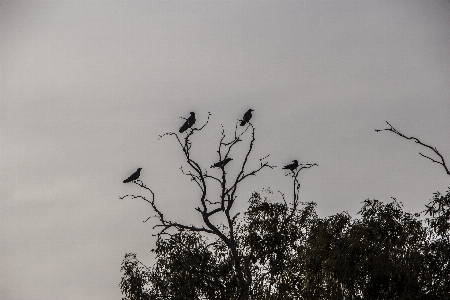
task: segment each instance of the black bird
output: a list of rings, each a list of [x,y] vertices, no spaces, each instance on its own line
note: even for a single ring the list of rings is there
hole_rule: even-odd
[[[291,171],[294,171],[299,165],[298,166],[298,162],[297,160],[293,160],[293,163],[290,164],[283,167],[283,169],[287,169]]]
[[[244,115],[242,120],[240,124],[242,126],[244,126],[252,117],[252,111],[254,111],[253,109],[249,109]]]
[[[182,133],[187,130],[187,129],[192,127],[196,120],[195,118],[195,114],[194,112],[190,112],[190,117],[187,119],[186,120],[184,124],[180,127],[179,132]]]
[[[225,158],[225,159],[216,163],[211,166],[211,168],[216,167],[224,167],[228,162],[232,160],[232,158]]]
[[[127,183],[138,179],[140,175],[141,169],[143,168],[138,168],[136,172],[135,172],[131,175],[125,180],[124,179],[123,183]]]

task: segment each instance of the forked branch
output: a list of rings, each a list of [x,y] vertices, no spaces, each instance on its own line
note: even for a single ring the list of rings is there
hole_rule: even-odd
[[[155,203],[155,195],[153,191],[148,187],[139,179],[134,181],[134,183],[150,192],[152,195],[152,199],[147,199],[145,196],[129,194],[118,198],[122,200],[122,199],[129,197],[134,199],[139,198],[149,203],[156,214],[157,215],[153,216],[158,218],[161,223],[154,226],[152,228],[161,227],[163,228],[157,234],[158,238],[162,234],[168,229],[173,227],[179,229],[185,229],[197,232],[215,233],[213,231],[204,227],[197,227],[190,225],[185,225],[175,222],[170,221],[165,219],[163,214],[157,207]],[[147,222],[151,217],[149,217],[143,222]]]
[[[439,158],[439,160],[434,159],[420,152],[418,153],[422,156],[430,160],[435,163],[439,164],[443,166],[448,176],[449,174],[450,176],[450,171],[447,166],[445,162],[444,158],[439,152],[436,147],[433,147],[420,141],[418,138],[411,136],[409,137],[403,134],[393,127],[390,123],[386,121],[386,122],[389,126],[389,128],[383,129],[375,129],[376,132],[386,131],[390,131],[398,135],[403,138],[410,140],[412,140],[421,145],[427,148],[432,150]]]
[[[292,177],[294,181],[293,192],[293,197],[292,210],[290,216],[287,218],[290,219],[297,209],[299,202],[299,193],[301,185],[298,179],[298,176],[303,169],[308,169],[314,166],[318,166],[318,164],[317,163],[309,164],[311,163],[307,163],[305,164],[300,164],[297,169],[293,170],[286,174],[286,176],[290,176]],[[283,198],[284,201],[284,194],[282,194]]]

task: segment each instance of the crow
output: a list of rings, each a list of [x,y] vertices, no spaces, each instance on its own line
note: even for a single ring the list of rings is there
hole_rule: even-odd
[[[216,163],[211,166],[211,168],[216,167],[220,167],[220,168],[225,166],[228,162],[232,160],[232,158],[225,158],[225,159]]]
[[[293,160],[293,163],[285,166],[284,165],[283,169],[287,169],[291,171],[294,171],[299,165],[298,166],[298,162],[297,160]]]
[[[135,172],[131,175],[125,180],[124,179],[123,183],[127,183],[138,179],[140,175],[141,169],[143,168],[138,168],[136,172]]]
[[[187,130],[187,129],[192,127],[196,120],[195,118],[195,114],[194,112],[190,112],[190,117],[187,119],[186,120],[184,124],[180,127],[179,132],[182,133]]]
[[[244,115],[242,121],[241,120],[240,126],[244,126],[252,117],[252,111],[254,111],[253,109],[249,109]]]

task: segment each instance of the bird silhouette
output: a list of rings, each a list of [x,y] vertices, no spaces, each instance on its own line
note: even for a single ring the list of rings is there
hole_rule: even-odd
[[[298,162],[297,160],[293,160],[293,163],[290,164],[283,167],[283,169],[287,169],[291,171],[294,171],[299,165],[298,166]]]
[[[180,127],[179,132],[182,133],[187,130],[187,129],[192,127],[196,120],[195,118],[195,114],[194,112],[190,112],[190,117],[187,119],[186,120],[184,124]]]
[[[141,169],[143,168],[138,168],[136,172],[135,172],[131,175],[125,180],[124,179],[123,183],[127,183],[138,179],[140,175]]]
[[[220,167],[220,168],[225,166],[228,162],[232,160],[232,158],[225,158],[225,159],[216,163],[211,166],[211,168],[216,167]]]
[[[241,120],[240,126],[244,126],[252,117],[252,111],[254,111],[253,109],[249,109],[244,115],[242,121]]]

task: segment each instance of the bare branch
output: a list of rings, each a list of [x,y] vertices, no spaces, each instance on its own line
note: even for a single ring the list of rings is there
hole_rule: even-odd
[[[287,205],[287,204],[284,193],[281,192],[281,191],[277,191],[281,194],[284,204]]]
[[[239,216],[240,212],[237,213],[233,216],[231,220],[232,220],[232,224],[234,224],[237,217]]]
[[[164,227],[157,235],[159,236],[169,228],[174,227],[180,229],[187,229],[193,231],[198,231],[210,233],[214,233],[213,231],[203,227],[188,226],[174,222],[166,220],[163,214],[157,207],[155,203],[155,195],[153,191],[145,185],[140,179],[134,181],[134,183],[147,190],[152,194],[152,201],[143,196],[137,195],[126,195],[118,198],[123,199],[127,197],[132,197],[133,199],[140,198],[144,200],[150,204],[157,215],[156,216],[159,220],[161,224],[157,224],[152,228],[160,227]],[[150,217],[143,221],[146,222]]]
[[[229,146],[236,143],[236,142],[241,141],[240,138],[251,126],[253,129],[253,125],[249,122],[247,127],[246,127],[244,131],[238,134],[238,129],[239,119],[235,126],[234,139],[231,141],[227,143],[223,142],[223,140],[225,136],[223,134],[223,137],[221,141],[221,144],[225,146]],[[222,135],[223,133],[225,131],[222,131]]]
[[[174,227],[178,229],[184,229],[197,232],[204,232],[212,234],[215,232],[204,227],[201,227],[189,226],[174,222],[168,221],[166,221],[165,224],[158,224],[154,226],[154,228],[159,227],[163,227],[163,228],[160,233],[170,228]]]
[[[206,202],[212,205],[218,204],[222,203],[218,201],[214,202],[211,201],[207,199],[205,199],[205,203]]]
[[[198,128],[189,128],[189,130],[185,138],[184,139],[184,144],[182,143],[180,138],[178,134],[175,132],[168,132],[163,134],[159,136],[158,140],[166,136],[169,136],[174,135],[178,141],[185,155],[188,155],[188,151],[190,150],[191,144],[189,140],[190,136],[194,134],[194,132],[199,131],[201,131],[209,122],[209,121],[211,114],[212,113],[208,112],[208,116],[206,121],[205,124]]]
[[[260,167],[248,173],[244,174],[244,170],[251,152],[253,148],[253,146],[255,139],[255,129],[251,123],[249,121],[249,125],[246,130],[247,131],[251,126],[252,130],[252,138],[249,145],[249,148],[246,154],[240,171],[235,180],[234,184],[229,188],[228,189],[225,194],[229,194],[231,192],[229,199],[230,200],[228,203],[227,208],[228,212],[231,208],[233,204],[235,198],[235,194],[237,189],[238,183],[242,182],[246,177],[254,175],[261,170],[266,167],[268,167],[272,169],[275,167],[268,164],[270,163],[266,162],[263,163],[263,160],[269,156],[268,154],[264,159],[260,159],[260,163],[261,163]]]
[[[215,180],[220,183],[221,183],[221,180],[218,178],[214,176],[210,175],[206,172],[205,173],[204,177],[206,178],[210,178]]]
[[[317,163],[309,164],[311,163],[307,163],[305,164],[300,164],[298,168],[287,173],[285,176],[289,176],[289,175],[294,179],[293,194],[292,210],[287,220],[291,219],[291,218],[295,212],[299,203],[299,194],[300,188],[301,186],[299,181],[298,180],[298,176],[303,169],[308,169],[314,166],[318,166],[318,164]],[[283,196],[283,201],[284,199],[284,194]]]
[[[189,171],[184,171],[182,166],[181,165],[180,169],[183,174],[188,176],[192,179],[190,180],[196,182],[196,183],[203,192],[202,178],[199,176]]]
[[[389,128],[383,129],[375,129],[376,132],[386,131],[390,131],[398,135],[403,138],[410,140],[412,140],[417,143],[427,148],[432,150],[438,157],[439,155],[440,161],[436,160],[419,152],[420,155],[430,160],[435,163],[439,164],[443,166],[448,176],[449,174],[450,176],[450,171],[447,166],[445,162],[444,158],[439,152],[436,147],[433,147],[420,141],[418,138],[414,137],[413,136],[409,137],[403,134],[396,129],[387,121],[386,122],[389,126]]]
[[[219,208],[217,208],[211,211],[206,213],[207,212],[204,212],[207,217],[209,217],[218,212],[222,210],[220,206]]]

